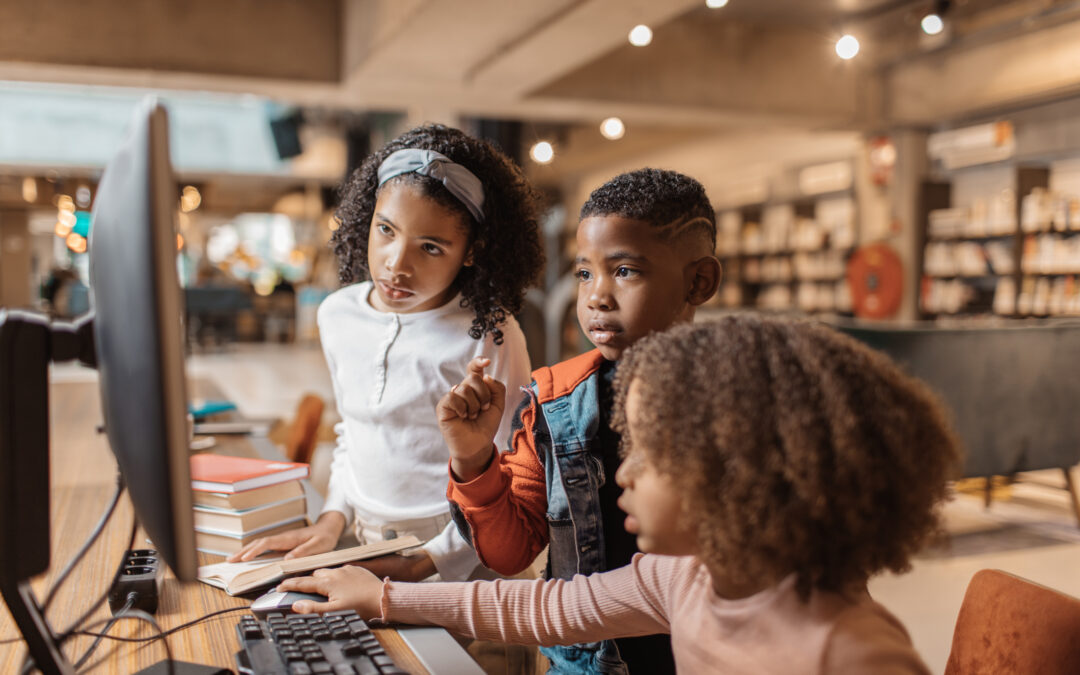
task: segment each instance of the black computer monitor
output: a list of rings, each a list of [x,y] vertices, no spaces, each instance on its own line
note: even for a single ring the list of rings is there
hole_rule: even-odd
[[[48,362],[77,358],[98,368],[106,431],[138,517],[160,555],[180,580],[194,580],[197,572],[191,496],[181,315],[183,310],[177,274],[175,213],[178,195],[169,161],[167,113],[155,100],[140,103],[122,146],[107,167],[99,184],[89,245],[92,313],[72,324],[53,322],[40,314],[0,309],[0,590],[38,668],[46,673],[73,673],[28,583],[31,576],[44,572],[49,567]]]
[[[96,193],[89,241],[91,305],[94,316],[94,334],[105,428],[138,517],[160,555],[181,581],[195,580],[197,570],[190,479],[182,318],[183,306],[177,271],[176,216],[178,194],[169,159],[167,111],[150,99],[140,104],[124,143],[104,172]]]

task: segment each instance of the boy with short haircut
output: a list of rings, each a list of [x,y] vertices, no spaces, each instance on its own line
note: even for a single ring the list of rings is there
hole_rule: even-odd
[[[486,362],[475,358],[468,377],[443,397],[438,407],[440,426],[451,453],[448,493],[454,518],[486,567],[506,575],[522,572],[548,544],[547,578],[566,579],[625,566],[637,550],[635,537],[624,530],[625,513],[616,504],[621,492],[613,479],[620,462],[618,433],[611,428],[614,371],[622,353],[641,337],[693,319],[696,308],[716,293],[722,271],[714,254],[716,235],[715,214],[700,183],[678,172],[644,169],[615,177],[593,192],[583,207],[577,233],[576,275],[580,282],[577,307],[579,325],[597,349],[536,372],[515,417],[509,451],[499,454],[492,443],[505,402],[505,387],[483,372]],[[542,648],[555,673],[626,673],[674,673],[669,636],[657,635],[582,645]]]

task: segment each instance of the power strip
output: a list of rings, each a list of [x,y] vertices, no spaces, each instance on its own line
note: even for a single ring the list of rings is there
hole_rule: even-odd
[[[163,581],[163,568],[160,562],[157,551],[150,549],[137,549],[127,551],[120,574],[110,591],[108,599],[111,610],[114,615],[126,605],[129,594],[136,593],[136,598],[130,609],[139,609],[153,615],[156,611]]]

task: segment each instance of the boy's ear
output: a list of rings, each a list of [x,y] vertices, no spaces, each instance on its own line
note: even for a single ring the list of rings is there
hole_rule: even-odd
[[[698,306],[709,300],[718,290],[722,276],[722,269],[719,260],[714,256],[709,255],[698,259],[688,265],[689,288],[686,302],[692,306]]]

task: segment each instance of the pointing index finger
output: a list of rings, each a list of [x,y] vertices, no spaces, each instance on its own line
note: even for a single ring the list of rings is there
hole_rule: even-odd
[[[469,362],[468,367],[469,374],[482,378],[484,373],[484,369],[489,366],[491,362],[489,358],[485,357],[475,357]]]

